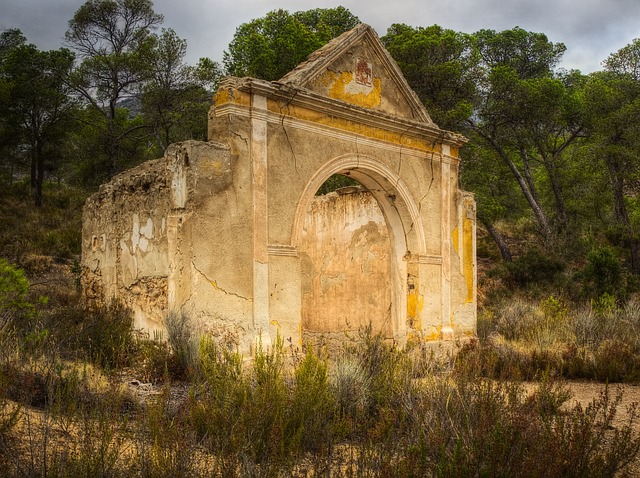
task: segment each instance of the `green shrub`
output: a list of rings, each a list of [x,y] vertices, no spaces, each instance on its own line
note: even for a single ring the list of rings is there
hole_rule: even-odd
[[[620,297],[625,295],[624,290],[624,277],[620,260],[613,250],[613,249],[607,246],[601,246],[590,251],[587,257],[586,265],[582,273],[585,285],[587,296],[593,298],[599,298],[606,294],[615,297]]]
[[[554,282],[565,268],[565,264],[559,260],[548,256],[536,249],[531,249],[511,262],[507,262],[494,269],[491,274],[500,278],[510,287],[526,287],[537,284],[548,284]]]
[[[27,294],[29,290],[29,283],[23,271],[11,265],[4,259],[0,257],[0,327],[17,316],[32,313],[33,305],[27,301]]]
[[[614,477],[637,455],[640,441],[633,428],[637,416],[632,412],[628,422],[611,432],[620,398],[611,399],[607,391],[584,410],[579,404],[567,411],[560,411],[569,396],[565,388],[556,382],[545,380],[532,392],[528,393],[518,383],[481,380],[460,373],[453,382],[432,377],[423,385],[422,398],[411,410],[412,421],[418,424],[405,439],[403,452],[387,465],[385,476],[429,476],[454,477],[467,476],[524,477],[566,476],[575,477]]]
[[[201,340],[198,364],[198,380],[190,396],[189,411],[189,423],[197,437],[203,444],[217,459],[215,472],[221,475],[232,476],[237,475],[241,460],[240,454],[250,445],[245,434],[243,413],[246,407],[250,407],[250,383],[243,372],[241,356],[227,347],[221,346],[208,336],[203,336]]]
[[[295,456],[300,456],[302,452],[312,452],[327,451],[331,447],[333,440],[333,423],[335,410],[334,397],[330,386],[327,369],[327,363],[314,354],[312,347],[309,347],[302,362],[296,367],[294,376],[295,380],[289,410],[286,415],[285,438],[287,445]]]
[[[167,334],[167,339],[171,352],[171,358],[168,365],[171,376],[175,378],[187,378],[193,375],[197,366],[198,346],[199,337],[194,329],[194,325],[186,313],[173,311],[167,314],[164,323]]]
[[[343,415],[356,419],[364,415],[369,408],[370,395],[369,391],[371,387],[370,380],[370,376],[358,359],[346,354],[341,356],[334,362],[330,372],[330,383],[332,388],[332,392],[339,412]]]
[[[171,352],[167,343],[159,340],[151,340],[146,337],[142,338],[138,338],[135,343],[135,353],[132,359],[136,361],[134,366],[138,377],[141,381],[157,384],[165,382],[166,379],[175,377],[182,378],[182,372],[178,367],[172,366],[175,363],[172,358]],[[177,374],[173,370],[180,370]]]
[[[85,309],[81,322],[77,324],[77,341],[79,348],[85,351],[90,359],[95,363],[106,369],[113,369],[124,364],[131,354],[134,345],[132,333],[133,319],[132,312],[120,302],[112,302],[103,306]]]

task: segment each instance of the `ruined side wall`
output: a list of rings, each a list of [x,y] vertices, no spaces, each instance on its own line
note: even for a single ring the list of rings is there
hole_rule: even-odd
[[[344,337],[344,332],[354,332],[370,324],[374,333],[382,332],[386,337],[392,338],[390,274],[391,267],[389,234],[382,212],[373,196],[365,189],[351,194],[344,194],[344,190],[338,190],[342,194],[332,193],[314,198],[306,218],[299,248],[302,273],[302,321],[303,337],[309,338],[320,335],[330,338],[336,336]]]
[[[168,192],[169,184],[163,159],[150,161],[117,176],[110,182],[102,186],[99,191],[87,200],[83,213],[82,262],[82,280],[85,296],[90,300],[101,302],[116,298],[122,300],[134,313],[135,327],[143,327],[151,331],[162,328],[162,319],[167,309],[167,278],[169,270],[166,214],[169,210]]]
[[[117,297],[134,311],[135,326],[151,332],[164,329],[164,319],[169,312],[185,313],[195,327],[238,344],[252,340],[246,337],[252,333],[251,260],[251,225],[246,222],[251,205],[243,191],[247,183],[242,181],[242,160],[238,160],[238,154],[243,154],[245,167],[248,162],[246,150],[234,154],[228,145],[214,142],[189,141],[170,145],[162,159],[147,162],[115,177],[87,201],[83,213],[83,288],[86,298],[101,303]]]

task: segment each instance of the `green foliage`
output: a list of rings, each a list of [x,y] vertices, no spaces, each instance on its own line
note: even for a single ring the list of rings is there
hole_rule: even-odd
[[[627,76],[636,81],[640,80],[640,39],[634,39],[631,43],[625,46],[616,52],[611,54],[605,61],[604,64],[606,70],[615,73],[616,75]]]
[[[29,283],[23,271],[11,265],[4,259],[0,257],[0,324],[4,325],[4,323],[12,318],[16,315],[31,311],[33,307],[27,299],[27,295],[29,288]]]
[[[68,176],[72,184],[89,189],[96,189],[101,184],[109,180],[113,174],[137,165],[148,158],[149,152],[146,129],[142,116],[138,115],[133,117],[127,108],[114,108],[112,117],[107,118],[100,112],[91,107],[87,107],[77,112],[77,119],[81,125],[69,136],[68,153],[72,159],[72,165],[69,169]],[[113,136],[117,136],[118,141],[113,144]]]
[[[388,28],[387,33],[382,39],[387,49],[398,63],[405,77],[424,104],[435,122],[441,127],[447,129],[460,129],[461,124],[472,114],[472,103],[476,87],[474,79],[476,60],[472,50],[471,36],[434,25],[426,28],[420,27],[415,28],[402,24],[393,24]]]
[[[332,9],[318,9],[290,14],[287,10],[280,9],[271,11],[261,18],[253,20],[238,27],[228,48],[224,53],[223,62],[228,74],[240,77],[248,76],[270,80],[277,80],[303,62],[308,55],[338,35],[356,26],[360,21],[342,6]]]
[[[605,294],[612,297],[624,295],[624,277],[620,260],[612,248],[605,246],[593,249],[587,256],[587,262],[583,271],[584,285],[588,292],[588,296],[594,298],[600,298]]]
[[[0,58],[0,147],[7,155],[0,164],[0,172],[4,171],[10,182],[23,171],[27,171],[30,177],[36,207],[41,207],[43,203],[43,188],[45,173],[57,170],[64,156],[63,144],[70,124],[69,117],[73,102],[66,80],[73,66],[74,56],[68,49],[41,51],[31,44],[27,44],[23,37],[20,42],[15,37],[20,37],[21,32],[8,30],[4,48]]]
[[[105,158],[105,174],[109,178],[122,169],[121,159],[125,156],[123,142],[143,126],[139,124],[129,124],[118,112],[119,102],[132,96],[136,91],[151,75],[151,54],[154,44],[153,29],[164,20],[162,15],[155,14],[151,0],[89,0],[78,9],[69,23],[69,28],[65,35],[66,42],[78,53],[80,64],[69,78],[70,85],[83,100],[94,117],[94,121],[89,122],[101,137],[98,143]]]
[[[107,370],[112,370],[128,363],[134,349],[134,342],[132,334],[133,319],[132,312],[121,303],[116,301],[105,305],[88,307],[82,304],[71,304],[51,312],[43,318],[47,333],[56,348],[62,353],[71,356],[79,355]]]
[[[133,318],[130,310],[118,302],[113,302],[103,308],[94,310],[88,310],[81,325],[79,333],[79,342],[85,347],[87,352],[94,362],[107,369],[115,368],[125,360],[132,346],[132,334]]]
[[[215,90],[221,74],[218,64],[206,58],[201,59],[196,67],[185,65],[184,60],[187,49],[187,42],[179,37],[172,29],[163,29],[161,35],[157,37],[154,47],[151,51],[149,60],[153,68],[149,80],[142,88],[142,111],[145,123],[149,126],[157,145],[155,156],[161,156],[166,148],[171,143],[188,139],[206,140],[208,110],[211,104],[211,92]]]
[[[315,195],[324,195],[335,191],[340,188],[344,187],[353,186],[357,186],[360,184],[355,180],[348,176],[340,174],[334,174],[327,179],[318,190]]]
[[[320,452],[332,444],[334,431],[332,425],[334,419],[335,408],[334,397],[330,386],[327,363],[314,354],[312,347],[309,347],[301,363],[296,367],[294,375],[295,382],[291,395],[291,400],[286,418],[284,436],[290,447],[295,450],[300,449],[306,452]]]
[[[527,299],[507,299],[494,305],[482,314],[482,343],[465,351],[461,356],[482,364],[482,373],[493,377],[534,379],[547,372],[571,378],[584,378],[610,382],[635,382],[640,380],[640,342],[637,335],[640,325],[640,310],[636,300],[632,300],[623,307],[617,305],[613,296],[606,294],[591,302],[591,307],[579,308],[553,296],[537,303]]]
[[[0,462],[7,477],[19,477],[24,469],[56,476],[295,476],[305,473],[312,475],[383,476],[522,476],[523,464],[529,476],[618,476],[638,454],[640,438],[635,430],[636,413],[632,408],[625,423],[615,417],[622,396],[612,397],[607,389],[586,407],[565,404],[570,397],[564,385],[547,372],[531,391],[514,381],[487,380],[481,376],[483,364],[475,361],[477,345],[470,346],[453,371],[425,374],[419,381],[407,381],[407,373],[413,366],[410,355],[364,329],[359,342],[345,350],[341,360],[348,357],[359,363],[369,403],[354,415],[339,405],[333,363],[321,359],[311,349],[287,371],[280,339],[268,351],[258,346],[254,360],[246,363],[239,354],[205,336],[201,340],[197,382],[188,386],[189,398],[182,400],[168,387],[146,399],[142,408],[120,386],[110,383],[94,369],[56,360],[29,361],[27,366],[0,367],[4,386],[0,391],[0,402],[7,391],[19,402],[39,407],[38,422],[27,409],[0,423],[7,423],[0,448]],[[14,441],[11,428],[19,424],[30,453],[16,453],[22,445]],[[556,317],[562,309],[558,300],[550,297],[544,304],[545,314]],[[602,353],[612,353],[620,344],[603,342]],[[12,404],[5,410],[12,414],[19,408]]]
[[[480,30],[474,34],[474,40],[484,63],[490,68],[503,66],[515,71],[520,79],[526,79],[546,77],[550,77],[554,68],[560,61],[566,49],[564,44],[550,42],[545,34],[526,31],[519,27],[499,32],[487,29]]]
[[[565,264],[561,261],[547,255],[536,249],[530,249],[511,262],[504,263],[499,267],[494,270],[490,273],[501,277],[508,287],[527,287],[535,284],[550,283],[557,279],[559,275],[565,268]]]
[[[34,208],[31,201],[28,183],[14,183],[12,188],[0,192],[0,247],[3,256],[13,261],[29,273],[40,273],[52,264],[53,260],[62,261],[72,259],[80,253],[81,245],[81,210],[86,196],[83,191],[73,188],[45,183],[44,190],[47,199],[41,208]]]
[[[167,342],[171,351],[171,359],[168,365],[170,374],[175,378],[186,378],[191,376],[196,372],[199,342],[200,338],[194,329],[194,325],[190,318],[185,312],[169,312],[165,318],[164,324],[167,332]]]

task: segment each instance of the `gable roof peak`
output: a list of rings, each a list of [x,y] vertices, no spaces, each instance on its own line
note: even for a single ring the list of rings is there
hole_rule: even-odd
[[[411,88],[404,77],[398,65],[385,48],[374,29],[369,25],[362,23],[352,29],[343,33],[309,55],[306,60],[276,82],[299,88],[308,88],[312,82],[325,73],[328,69],[354,46],[360,44],[366,44],[374,56],[377,64],[385,70],[387,76],[396,86],[412,111],[413,119],[434,125],[425,107]]]

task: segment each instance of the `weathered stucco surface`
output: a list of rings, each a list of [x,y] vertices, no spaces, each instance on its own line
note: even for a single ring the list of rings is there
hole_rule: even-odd
[[[135,310],[137,326],[162,329],[163,317],[170,311],[183,312],[210,333],[236,341],[242,350],[250,351],[258,339],[268,345],[278,334],[298,345],[305,334],[358,327],[371,318],[385,334],[404,344],[407,340],[441,340],[475,333],[476,307],[475,204],[472,196],[458,189],[459,149],[466,140],[435,125],[370,27],[362,25],[327,44],[278,82],[229,77],[221,83],[209,115],[209,142],[192,141],[169,146],[163,159],[152,161],[117,176],[86,202],[83,226],[83,287],[89,299],[101,300],[118,297]],[[328,177],[337,173],[350,175],[368,190],[379,210],[370,217],[334,199],[319,203],[314,194]],[[385,253],[387,262],[371,275],[356,269],[372,266],[367,260],[355,266],[346,259],[347,250],[323,239],[325,228],[308,212],[321,207],[332,218],[347,214],[343,232],[334,228],[332,234],[372,257]],[[338,287],[331,277],[366,285],[354,301],[352,286],[346,287],[340,302],[320,293]],[[362,312],[367,302],[377,303],[380,308]],[[315,281],[319,287],[310,295],[309,284]],[[310,269],[318,257],[328,268],[316,265]],[[343,312],[352,306],[361,312]]]

